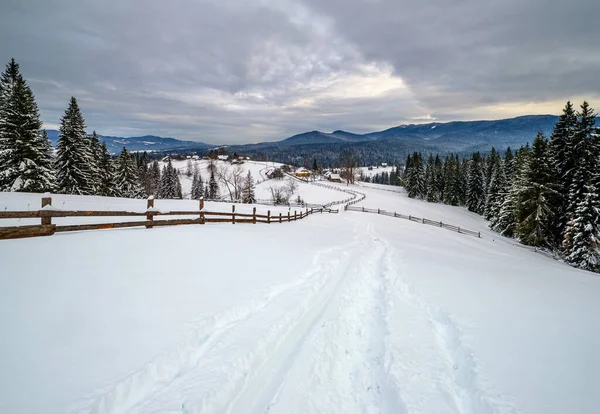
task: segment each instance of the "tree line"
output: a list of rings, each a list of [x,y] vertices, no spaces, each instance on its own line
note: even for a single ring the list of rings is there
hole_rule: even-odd
[[[173,167],[171,160],[161,169],[157,160],[152,161],[146,153],[130,153],[125,147],[116,158],[111,156],[105,143],[100,141],[95,131],[90,136],[86,132],[85,120],[76,99],[72,97],[66,110],[60,121],[59,138],[54,152],[46,131],[42,129],[39,111],[33,93],[19,70],[19,65],[12,58],[0,78],[0,191],[37,192],[53,192],[63,194],[108,196],[115,197],[140,198],[153,195],[162,198],[183,198],[179,171]],[[191,197],[195,199],[204,198],[219,199],[218,171],[213,160],[209,166],[210,178],[205,186],[197,166],[189,173],[193,176]],[[253,179],[248,171],[248,176],[236,183],[236,198],[252,203],[255,199]]]
[[[586,101],[577,112],[571,102],[567,103],[549,139],[540,131],[530,145],[526,145],[513,152],[509,147],[503,156],[493,148],[489,154],[473,153],[469,159],[460,159],[456,154],[442,157],[429,155],[426,162],[421,153],[415,153],[408,156],[404,173],[393,184],[404,185],[410,197],[448,204],[465,206],[471,211],[481,215],[490,222],[491,229],[505,236],[517,238],[523,244],[548,249],[572,265],[591,271],[600,272],[600,194],[600,130],[595,126],[596,114]]]

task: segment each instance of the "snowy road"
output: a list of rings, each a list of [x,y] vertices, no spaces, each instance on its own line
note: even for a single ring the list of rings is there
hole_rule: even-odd
[[[445,311],[426,302],[402,276],[386,240],[381,238],[369,223],[345,214],[344,218],[353,229],[353,238],[346,243],[320,251],[304,276],[290,283],[270,289],[268,294],[198,323],[185,341],[116,385],[104,395],[74,407],[73,411],[100,413],[177,413],[291,413],[350,413],[354,412],[385,413],[429,412],[442,413],[497,413],[514,411],[510,404],[488,395],[478,384],[475,364],[470,351],[461,342],[460,329]]]

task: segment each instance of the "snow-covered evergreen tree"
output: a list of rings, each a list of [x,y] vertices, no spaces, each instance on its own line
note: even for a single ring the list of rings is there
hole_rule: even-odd
[[[92,175],[91,166],[92,162],[89,147],[89,141],[85,132],[85,122],[78,105],[76,99],[72,96],[69,106],[61,119],[60,134],[57,146],[57,158],[55,164],[57,175],[58,192],[66,194],[75,194],[82,195],[93,194],[94,190],[94,180]]]
[[[89,150],[91,158],[90,166],[91,174],[93,179],[94,185],[94,193],[97,194],[101,179],[101,175],[99,163],[103,155],[101,144],[98,136],[94,130],[92,134],[89,138]]]
[[[147,179],[147,194],[152,195],[158,195],[159,186],[161,179],[161,172],[159,164],[157,160],[154,160],[151,164],[148,174]]]
[[[469,211],[479,214],[483,214],[485,206],[485,201],[486,197],[485,190],[485,181],[483,169],[483,161],[480,153],[478,152],[473,154],[468,166],[467,181],[467,190],[466,205]]]
[[[600,270],[599,229],[598,217],[600,216],[600,199],[598,195],[598,189],[591,183],[585,186],[584,195],[575,212],[575,218],[569,230],[569,237],[573,238],[570,242],[571,248],[566,260],[570,263],[580,268],[596,272]]]
[[[444,196],[443,203],[451,205],[459,206],[461,194],[460,171],[458,158],[453,154],[446,157],[444,165]]]
[[[143,197],[143,191],[139,182],[139,178],[137,174],[137,169],[135,163],[128,150],[124,147],[118,158],[115,160],[115,175],[114,173],[116,190],[117,195],[121,197],[132,198],[139,198]]]
[[[255,191],[254,181],[250,171],[249,169],[243,184],[242,197],[243,202],[251,204],[256,202]]]
[[[101,154],[98,165],[99,175],[99,181],[97,189],[97,194],[103,196],[116,196],[117,192],[116,189],[114,171],[113,165],[109,151],[105,142],[101,143]]]
[[[503,202],[497,219],[492,227],[493,230],[498,232],[502,235],[508,237],[514,237],[521,206],[521,195],[526,184],[530,169],[530,157],[531,153],[529,145],[518,150],[514,159],[514,170],[509,188],[508,193]]]
[[[501,208],[504,202],[504,199],[508,190],[504,168],[503,160],[499,156],[496,163],[495,163],[491,181],[488,190],[486,201],[485,213],[484,218],[490,221],[490,226],[493,227],[497,222]]]
[[[428,202],[439,202],[439,195],[438,190],[436,184],[435,165],[434,156],[430,154],[428,158],[425,176],[426,188],[426,198]]]
[[[529,168],[520,196],[521,202],[516,232],[520,240],[525,244],[536,246],[552,247],[555,243],[553,227],[554,219],[552,205],[555,201],[558,193],[554,183],[552,167],[549,161],[548,141],[540,131],[533,142]]]
[[[167,164],[163,169],[162,174],[160,181],[158,193],[158,197],[166,199],[182,198],[181,189],[181,185],[178,174],[177,170],[173,166],[170,158]]]
[[[502,190],[498,184],[493,181],[494,173],[498,170],[501,159],[499,155],[492,146],[492,150],[488,158],[486,167],[491,173],[487,182],[486,187],[486,199],[483,217],[487,220],[490,220],[492,216],[492,210],[493,204],[491,199],[496,200],[498,197],[498,195]],[[486,169],[486,175],[488,173]]]
[[[18,65],[13,58],[0,78],[0,191],[42,192],[54,190],[55,186],[55,174],[53,168],[50,142],[46,133],[41,131],[42,126],[37,105],[33,93],[20,73]]]
[[[194,199],[199,199],[203,197],[204,195],[204,185],[201,174],[200,173],[197,167],[193,169],[193,176],[191,192],[191,198]]]

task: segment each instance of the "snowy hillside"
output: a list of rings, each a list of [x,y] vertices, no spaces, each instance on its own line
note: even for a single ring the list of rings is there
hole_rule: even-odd
[[[368,196],[356,206],[380,208],[459,225],[482,233],[481,239],[409,221],[359,212],[313,215],[302,221],[286,224],[234,225],[228,224],[64,233],[40,238],[0,241],[0,333],[0,412],[6,413],[430,413],[597,413],[600,361],[598,355],[600,316],[600,278],[519,246],[489,231],[484,219],[461,208],[409,199],[401,189],[387,186],[350,186]],[[144,201],[94,197],[52,196],[67,208],[127,208],[145,210]],[[40,195],[0,193],[0,210],[37,209]],[[300,194],[307,200],[333,201],[348,194],[304,183]],[[196,208],[197,201],[158,201],[173,209]],[[226,203],[210,203],[213,208],[230,208]],[[260,165],[251,171],[260,180]]]
[[[272,195],[269,187],[287,187],[290,177],[280,180],[267,178],[267,172],[283,165],[278,163],[253,161],[245,161],[241,164],[231,164],[230,162],[217,160],[215,163],[219,176],[231,176],[238,168],[240,176],[245,177],[249,170],[257,184],[255,191],[257,200],[271,200]],[[299,196],[304,202],[312,204],[324,204],[333,201],[345,200],[346,194],[320,187],[316,187],[294,179],[297,184],[296,188],[290,197],[290,201],[294,201]],[[180,172],[180,178],[184,198],[189,198],[192,186],[192,177],[187,175],[188,165],[188,159],[178,161],[172,161],[172,165]],[[196,165],[204,183],[208,183],[210,176],[209,168],[210,160],[189,160],[192,168]],[[221,197],[226,200],[230,199],[230,191],[233,187],[217,177]],[[166,163],[164,162],[159,163],[161,169]]]

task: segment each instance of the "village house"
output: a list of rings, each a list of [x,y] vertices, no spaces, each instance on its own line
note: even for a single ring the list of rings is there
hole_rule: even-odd
[[[309,170],[303,167],[302,168],[298,168],[295,173],[296,177],[307,178],[311,176],[311,174]]]

